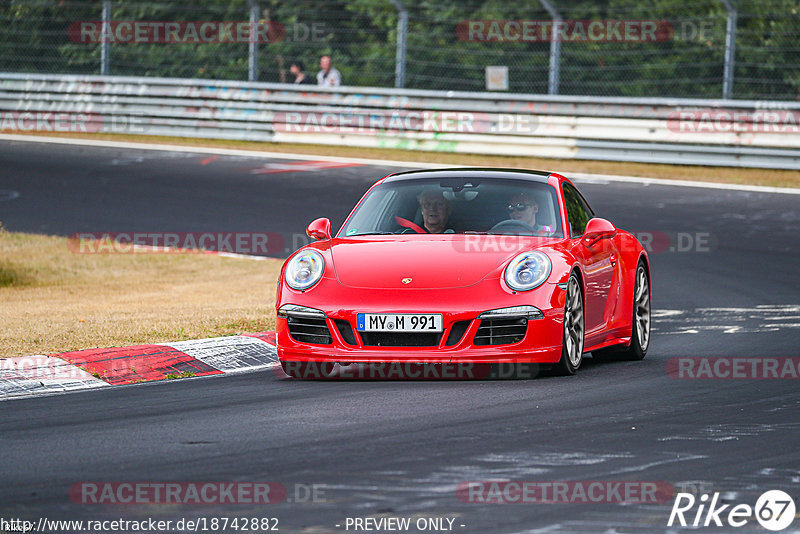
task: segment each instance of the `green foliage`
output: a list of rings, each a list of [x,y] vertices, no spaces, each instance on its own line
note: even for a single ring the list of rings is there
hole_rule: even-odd
[[[655,42],[562,42],[560,93],[579,95],[666,96],[716,98],[721,96],[727,13],[719,0],[552,0],[564,20],[665,20],[674,31],[673,37]],[[542,93],[547,91],[550,42],[486,42],[461,40],[456,31],[458,23],[471,20],[551,20],[538,1],[511,3],[501,0],[403,0],[408,10],[406,86],[412,88],[484,91],[486,65],[508,65],[511,92]],[[259,0],[260,20],[280,24],[287,31],[280,41],[259,44],[259,81],[292,82],[288,67],[293,60],[303,60],[309,75],[315,76],[320,55],[331,54],[347,85],[392,87],[394,83],[398,14],[390,0]],[[66,29],[77,21],[99,21],[102,3],[94,0],[6,0],[0,3],[0,71],[99,74],[100,45],[73,42]],[[800,0],[736,0],[738,11],[734,97],[758,99],[797,99],[800,80]],[[110,74],[123,75],[245,80],[248,72],[248,43],[165,44],[161,43],[113,43],[110,55]],[[183,0],[113,0],[112,19],[118,21],[248,21],[248,0],[206,0],[202,3]]]

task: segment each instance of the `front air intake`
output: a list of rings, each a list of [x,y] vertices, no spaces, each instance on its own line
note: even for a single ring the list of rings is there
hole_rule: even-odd
[[[471,322],[470,320],[456,322],[452,325],[446,341],[444,346],[453,346],[459,343],[466,332]]]
[[[324,318],[297,317],[289,316],[287,319],[288,328],[290,336],[297,342],[314,344],[327,345],[332,344],[332,339],[330,331]]]
[[[341,319],[335,319],[334,322],[341,337],[346,344],[355,346],[357,344],[354,333],[352,327],[348,321]]]
[[[482,319],[473,340],[474,345],[507,345],[516,343],[522,341],[526,335],[528,319],[524,317],[519,317],[515,318]]]

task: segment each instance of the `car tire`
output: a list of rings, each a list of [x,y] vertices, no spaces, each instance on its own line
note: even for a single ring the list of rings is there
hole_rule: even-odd
[[[650,292],[649,277],[644,262],[640,261],[637,267],[632,304],[632,327],[631,342],[629,346],[611,347],[592,352],[592,358],[601,361],[638,361],[645,358],[649,346],[651,333]]]
[[[568,281],[565,300],[564,320],[562,334],[562,348],[561,359],[552,370],[555,374],[563,376],[575,375],[582,362],[585,330],[583,296],[578,276],[573,272],[570,276]]]

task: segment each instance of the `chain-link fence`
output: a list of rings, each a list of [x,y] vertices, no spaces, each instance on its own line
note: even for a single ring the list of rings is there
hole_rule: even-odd
[[[522,5],[483,0],[300,0],[289,2],[274,0],[156,0],[147,2],[128,0],[5,0],[0,3],[0,71],[12,72],[97,74],[294,82],[290,65],[299,60],[314,83],[321,55],[329,54],[345,85],[477,91],[491,88],[519,93],[549,93],[570,95],[686,97],[797,100],[800,81],[800,3],[795,0],[529,0]]]

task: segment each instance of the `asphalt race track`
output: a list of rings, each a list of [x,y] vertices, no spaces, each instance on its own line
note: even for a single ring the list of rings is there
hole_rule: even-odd
[[[653,341],[643,362],[596,363],[589,357],[576,377],[494,381],[387,381],[309,382],[286,379],[272,372],[155,383],[0,403],[0,516],[36,519],[190,518],[221,516],[278,517],[281,532],[346,532],[346,517],[454,517],[453,532],[485,533],[550,532],[666,532],[673,499],[660,503],[467,503],[456,497],[457,485],[471,481],[654,481],[719,496],[726,504],[753,504],[763,492],[778,488],[800,498],[800,381],[788,379],[678,379],[667,374],[667,360],[677,357],[800,357],[800,203],[797,196],[669,186],[578,182],[594,210],[620,227],[653,237],[659,248],[651,253],[654,318]],[[290,156],[286,160],[70,146],[1,141],[0,146],[0,220],[8,230],[64,235],[104,231],[266,231],[302,234],[309,220],[328,215],[337,228],[370,183],[395,169],[363,166],[295,171]],[[290,502],[267,505],[106,506],[77,504],[68,498],[70,485],[88,481],[276,481],[287,487]],[[323,492],[314,502],[297,502],[311,484]],[[763,532],[755,519],[735,532]]]

